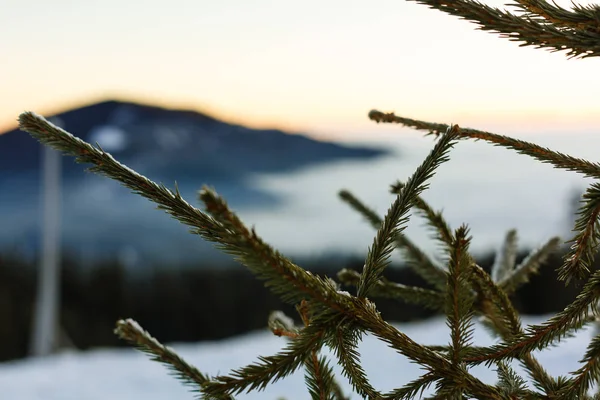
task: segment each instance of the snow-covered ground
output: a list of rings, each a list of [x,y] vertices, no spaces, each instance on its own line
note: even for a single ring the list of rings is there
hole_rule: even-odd
[[[194,399],[195,395],[168,373],[163,365],[149,360],[147,356],[132,349],[101,349],[87,352],[67,352],[46,358],[0,363],[0,398],[14,400],[174,400]],[[204,372],[213,375],[226,373],[231,369],[246,365],[256,360],[258,355],[272,355],[283,347],[285,339],[274,336],[267,330],[221,341],[190,344],[176,344],[172,346],[188,361]],[[399,386],[419,376],[419,367],[396,353],[374,338],[367,336],[360,347],[363,365],[371,381],[378,390],[386,391]],[[593,333],[593,329],[586,329],[552,349],[537,353],[539,359],[552,375],[565,375],[577,369],[578,364]],[[447,344],[449,340],[448,329],[443,318],[439,317],[430,320],[396,325],[399,329],[423,344]],[[290,400],[309,398],[303,380],[303,371],[299,370],[295,374],[268,387],[266,391],[240,395],[239,399],[275,399],[283,396]],[[479,327],[475,331],[474,340],[476,345],[490,345],[493,341],[488,332]],[[475,375],[486,382],[493,383],[496,379],[495,371],[480,367],[473,369]],[[350,386],[346,380],[339,375],[340,370],[336,367],[339,381],[347,393],[351,393]],[[538,323],[547,317],[525,317],[524,324]],[[352,398],[360,398],[355,393]]]

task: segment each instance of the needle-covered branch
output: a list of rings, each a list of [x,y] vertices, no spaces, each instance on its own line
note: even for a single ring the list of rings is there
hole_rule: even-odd
[[[480,381],[463,369],[453,368],[452,363],[447,359],[435,351],[419,344],[384,320],[374,306],[368,299],[354,298],[355,320],[360,327],[389,345],[401,354],[433,371],[438,378],[444,379],[462,387],[466,393],[476,398],[497,399],[502,398],[497,389]]]
[[[431,372],[428,372],[416,379],[408,383],[401,388],[392,390],[392,391],[386,394],[385,399],[395,399],[408,400],[422,397],[424,391],[433,384],[437,382],[440,378]]]
[[[519,357],[534,350],[539,350],[547,347],[554,342],[563,338],[584,326],[589,320],[591,309],[591,305],[596,303],[600,297],[600,271],[596,271],[589,279],[576,299],[562,311],[541,325],[532,325],[527,327],[525,334],[513,340],[478,350],[471,356],[467,358],[467,361],[474,364],[483,363],[489,364],[495,360]]]
[[[402,253],[408,266],[427,282],[440,290],[444,290],[446,285],[446,271],[442,270],[432,261],[430,257],[408,238],[405,234],[399,233],[396,237],[394,244]],[[373,228],[378,229],[381,227],[383,221],[376,213],[346,189],[339,192],[340,198],[367,219]],[[419,196],[415,203],[418,204]]]
[[[576,371],[570,374],[573,376],[568,384],[560,394],[565,398],[583,398],[587,393],[593,384],[597,384],[600,380],[600,335],[596,335],[592,340],[588,347],[584,358],[580,361],[583,365]]]
[[[327,338],[327,327],[321,324],[316,324],[304,328],[297,337],[289,341],[286,347],[278,354],[271,356],[260,356],[257,362],[242,368],[233,371],[227,376],[218,376],[203,386],[203,392],[212,396],[219,396],[240,393],[244,391],[263,390],[270,384],[292,373],[305,364],[315,350],[320,350]]]
[[[115,333],[121,338],[132,344],[142,351],[152,356],[152,360],[158,361],[166,365],[175,375],[179,379],[193,388],[195,392],[200,392],[205,385],[211,381],[209,377],[199,371],[194,367],[189,364],[170,348],[163,345],[146,331],[136,322],[130,319],[118,321]],[[220,395],[207,398],[225,400],[233,400],[233,397],[229,395]]]
[[[483,384],[475,378],[454,372],[447,361],[425,347],[418,344],[383,321],[373,304],[366,298],[355,298],[339,293],[329,280],[318,278],[294,264],[267,245],[251,230],[234,228],[239,220],[226,208],[225,203],[207,189],[203,194],[203,199],[217,220],[190,205],[179,194],[153,182],[119,163],[107,153],[79,139],[32,113],[25,113],[20,116],[20,126],[40,141],[75,157],[78,162],[86,162],[94,164],[91,170],[117,180],[137,193],[157,203],[164,210],[180,221],[192,227],[192,232],[220,245],[224,250],[237,256],[253,272],[268,282],[281,297],[291,302],[298,302],[307,299],[321,303],[363,328],[386,339],[394,348],[417,362],[430,366],[441,365],[440,373],[444,378],[466,380],[473,393],[496,393],[493,388]],[[203,391],[210,395],[222,395],[254,388],[260,388],[296,369],[324,339],[326,329],[311,326],[303,329],[302,340],[294,340],[286,350],[278,355],[261,358],[258,363],[236,371],[230,376],[217,377],[215,381],[205,384]],[[395,237],[396,224],[410,207],[412,198],[426,188],[425,182],[439,164],[447,159],[446,153],[453,145],[457,126],[441,137],[430,155],[409,181],[384,222],[386,229],[380,229],[382,241],[376,241],[378,250],[372,252],[381,261],[381,254],[387,254]],[[372,268],[383,264],[375,264],[365,270],[375,274],[365,280],[369,288],[378,281],[380,271]],[[229,221],[226,226],[218,221]]]
[[[436,211],[429,203],[420,196],[418,196],[415,200],[414,204],[415,208],[425,219],[430,227],[434,230],[436,238],[447,248],[452,245],[453,237],[452,230],[440,211]],[[391,186],[391,193],[398,194],[405,184],[399,181]]]
[[[507,295],[480,266],[474,264],[473,269],[473,284],[479,296],[479,304],[478,309],[485,317],[493,329],[502,339],[507,341],[516,339],[522,337],[524,333],[520,318]],[[555,393],[556,382],[540,364],[530,352],[522,354],[519,358],[520,361],[533,380],[534,384],[549,394]]]
[[[406,285],[390,281],[385,278],[381,278],[372,289],[371,297],[379,297],[400,300],[404,302],[423,306],[429,309],[437,311],[442,311],[445,306],[445,288],[443,292]],[[356,271],[347,269],[342,269],[337,275],[339,280],[344,284],[356,286],[360,280],[360,273]]]
[[[314,351],[310,358],[305,361],[305,381],[309,390],[312,400],[346,400],[340,388],[335,379],[333,371],[327,359],[323,356],[319,356]]]
[[[29,133],[41,142],[74,157],[77,162],[94,164],[90,170],[118,181],[136,193],[154,202],[163,210],[182,223],[190,227],[192,232],[211,242],[216,243],[219,248],[232,255],[259,277],[266,281],[266,285],[288,302],[294,304],[306,298],[319,299],[329,307],[340,309],[339,304],[347,299],[338,293],[329,280],[317,277],[295,264],[264,242],[254,231],[245,227],[233,212],[229,210],[225,202],[212,191],[205,189],[202,196],[209,210],[217,216],[217,220],[192,206],[182,198],[178,191],[174,193],[164,186],[157,184],[115,160],[111,155],[89,144],[47,121],[42,117],[30,112],[20,114],[19,120],[21,129]]]
[[[554,51],[567,51],[567,56],[584,58],[600,55],[600,46],[597,31],[587,29],[592,26],[589,22],[579,25],[566,23],[556,24],[542,17],[552,10],[544,9],[538,9],[540,18],[533,18],[526,16],[521,16],[472,0],[410,0],[478,24],[478,29],[498,33],[504,38],[514,41],[521,42],[521,46],[533,46],[537,48],[545,48]]]
[[[512,399],[529,398],[535,394],[528,390],[525,382],[510,366],[503,362],[498,362],[498,370],[499,380],[498,387],[502,390],[504,395],[508,398]]]
[[[484,131],[468,128],[459,128],[457,133],[459,138],[467,138],[486,141],[495,145],[511,149],[534,158],[542,162],[551,164],[556,168],[577,172],[585,176],[600,179],[600,164],[574,157],[525,141]],[[419,130],[425,130],[437,136],[444,132],[448,129],[449,125],[420,121],[398,116],[393,113],[385,113],[375,110],[369,111],[369,118],[374,121],[385,123],[396,123]]]
[[[526,12],[525,16],[531,19],[536,19],[552,23],[558,27],[572,28],[580,31],[599,32],[600,28],[599,18],[600,12],[599,6],[595,4],[585,5],[580,5],[573,3],[573,10],[568,10],[555,3],[552,4],[545,0],[516,0],[516,4],[511,4],[520,8]]]
[[[579,216],[575,223],[574,229],[577,233],[571,241],[572,245],[569,251],[565,257],[563,265],[559,270],[559,279],[564,280],[568,283],[572,278],[583,279],[589,275],[600,241],[600,227],[599,223],[600,213],[600,183],[594,182],[587,190],[583,196],[582,204],[578,212]]]
[[[357,343],[360,339],[360,331],[351,326],[347,326],[339,327],[333,335],[331,342],[331,348],[335,353],[343,370],[344,375],[346,376],[358,394],[370,399],[380,399],[384,396],[371,385],[365,372],[361,365],[360,359],[360,355],[357,350]]]
[[[450,328],[451,344],[450,358],[453,365],[456,369],[464,368],[463,360],[465,356],[465,350],[472,339],[473,330],[472,321],[474,300],[470,288],[470,277],[472,273],[471,260],[468,251],[470,240],[467,227],[463,226],[456,230],[450,252],[449,270],[446,297],[446,308],[447,324]]]
[[[513,229],[507,232],[503,245],[499,252],[496,255],[492,269],[491,274],[493,281],[498,282],[514,273],[518,248],[517,231]]]
[[[456,126],[448,129],[441,137],[424,161],[407,181],[385,216],[381,225],[378,230],[372,245],[369,250],[357,292],[358,297],[366,297],[371,289],[379,279],[383,271],[389,263],[389,257],[393,247],[394,240],[403,231],[408,220],[408,213],[416,197],[428,187],[427,182],[432,176],[439,165],[448,160],[448,152],[454,146],[459,128]]]
[[[514,269],[512,273],[499,281],[498,280],[498,285],[509,295],[515,292],[520,286],[529,281],[530,276],[538,272],[541,265],[546,262],[547,259],[551,254],[557,250],[561,242],[560,237],[553,237],[538,248],[531,251],[525,259],[518,265]]]

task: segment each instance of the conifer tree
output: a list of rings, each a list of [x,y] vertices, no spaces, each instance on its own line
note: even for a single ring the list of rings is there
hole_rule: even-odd
[[[337,361],[354,389],[361,397],[372,399],[409,399],[417,397],[428,387],[433,387],[437,399],[600,399],[591,389],[600,378],[600,335],[593,338],[577,369],[568,376],[551,376],[535,358],[533,351],[546,348],[595,321],[600,293],[600,272],[591,269],[600,239],[600,164],[577,158],[525,141],[485,131],[417,120],[373,110],[368,117],[377,123],[395,123],[428,132],[436,140],[429,154],[407,180],[392,184],[391,191],[396,197],[385,215],[380,216],[350,192],[342,190],[339,197],[366,218],[376,231],[361,271],[341,270],[335,280],[306,271],[266,243],[255,230],[247,227],[216,192],[205,187],[198,194],[204,209],[196,208],[183,199],[175,186],[173,191],[150,180],[121,164],[98,146],[92,146],[31,112],[24,112],[19,118],[21,128],[43,143],[74,157],[79,162],[92,164],[90,170],[119,181],[134,192],[147,198],[198,235],[231,255],[264,282],[265,286],[297,309],[302,325],[297,327],[290,318],[277,311],[270,316],[268,325],[274,334],[285,338],[286,345],[278,354],[262,356],[252,364],[219,376],[208,376],[187,363],[172,350],[162,345],[133,320],[117,321],[116,333],[172,370],[178,378],[205,399],[230,399],[242,392],[261,389],[299,369],[304,369],[308,394],[314,399],[345,399],[330,364]],[[578,280],[582,289],[574,302],[540,325],[523,326],[508,296],[533,275],[560,244],[559,238],[552,238],[516,265],[517,236],[515,231],[508,232],[490,274],[477,265],[469,250],[471,239],[467,225],[452,229],[441,214],[421,197],[430,179],[449,157],[451,149],[464,140],[480,140],[515,151],[544,163],[595,179],[582,198],[570,247],[559,270],[559,278],[567,285]],[[600,49],[600,7],[575,5],[569,10],[543,0],[516,0],[510,10],[491,7],[473,0],[411,0],[478,24],[479,29],[492,31],[521,45],[565,52],[571,59],[598,56]],[[449,345],[445,346],[428,346],[421,344],[384,320],[378,311],[376,300],[382,297],[394,298],[444,312],[450,329]],[[411,382],[398,382],[396,389],[384,394],[371,384],[361,364],[357,345],[365,332],[373,335],[423,368],[423,375]],[[446,255],[444,263],[433,260],[403,233],[411,211],[425,218]],[[431,288],[412,287],[388,281],[383,275],[393,249],[399,250],[409,266],[427,281]],[[481,347],[472,341],[474,317],[479,318],[498,338],[496,345]],[[470,369],[481,363],[497,371],[498,379],[495,384],[486,384],[471,374]],[[528,373],[528,377],[519,376],[509,363],[516,359]],[[333,350],[336,360],[328,360],[319,353],[324,346]],[[340,283],[356,287],[355,295],[340,290]]]

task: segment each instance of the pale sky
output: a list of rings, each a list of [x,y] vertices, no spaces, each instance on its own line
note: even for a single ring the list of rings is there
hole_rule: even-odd
[[[169,106],[197,109],[227,120],[260,127],[278,127],[325,135],[364,134],[380,128],[366,118],[368,111],[375,108],[414,118],[492,130],[544,132],[595,129],[600,123],[599,59],[569,60],[564,54],[520,46],[495,34],[475,30],[475,25],[406,0],[169,0],[81,0],[0,0],[0,130],[11,127],[19,113],[25,110],[48,114],[102,99],[121,98]],[[488,4],[502,7],[503,1],[484,0]],[[569,7],[570,0],[557,0],[558,4]]]

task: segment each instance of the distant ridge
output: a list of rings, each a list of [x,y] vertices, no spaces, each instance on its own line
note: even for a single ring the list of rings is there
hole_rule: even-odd
[[[127,159],[152,154],[161,169],[173,165],[174,161],[190,161],[181,167],[193,168],[196,175],[211,171],[219,176],[223,174],[237,175],[241,173],[275,171],[289,171],[306,165],[346,158],[367,158],[380,156],[387,153],[382,149],[354,148],[315,140],[299,134],[291,135],[276,129],[259,130],[225,122],[199,112],[187,110],[175,110],[132,102],[108,100],[48,116],[73,134],[91,142],[99,141],[107,150]],[[37,167],[39,163],[39,145],[27,135],[19,134],[15,129],[0,136],[0,175],[5,170],[22,171]],[[121,141],[122,148],[114,148],[98,139]]]

